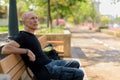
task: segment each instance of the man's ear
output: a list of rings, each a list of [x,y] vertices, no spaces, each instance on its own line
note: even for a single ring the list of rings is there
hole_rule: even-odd
[[[2,50],[2,49],[4,46],[3,44],[1,47],[0,45],[0,54]]]

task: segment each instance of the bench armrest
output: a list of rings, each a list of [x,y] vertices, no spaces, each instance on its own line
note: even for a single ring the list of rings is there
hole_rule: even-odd
[[[64,41],[46,41],[49,43],[54,44],[58,45],[56,44],[63,45],[64,43]]]

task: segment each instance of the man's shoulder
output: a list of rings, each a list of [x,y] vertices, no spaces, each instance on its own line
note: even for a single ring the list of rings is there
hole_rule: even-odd
[[[34,36],[35,35],[26,31],[20,31],[19,34],[22,35],[30,36]]]

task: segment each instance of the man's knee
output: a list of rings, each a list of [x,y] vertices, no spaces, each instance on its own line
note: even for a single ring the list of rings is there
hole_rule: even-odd
[[[72,67],[79,68],[80,66],[80,65],[78,61],[74,61],[70,64],[74,66]]]

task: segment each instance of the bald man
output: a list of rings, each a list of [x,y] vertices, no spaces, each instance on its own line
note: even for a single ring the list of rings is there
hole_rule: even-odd
[[[40,44],[38,40],[34,34],[36,30],[38,27],[38,18],[35,13],[30,11],[31,12],[25,12],[22,16],[22,21],[24,25],[24,31],[20,31],[17,37],[12,41],[5,45],[2,49],[2,54],[12,54],[12,53],[16,54],[20,54],[22,58],[25,63],[31,70],[34,74],[37,80],[48,80],[52,79],[67,80],[83,80],[84,74],[82,70],[80,69],[79,68],[80,64],[76,61],[70,60],[69,61],[63,60],[53,60],[49,59],[47,55],[43,52]]]

